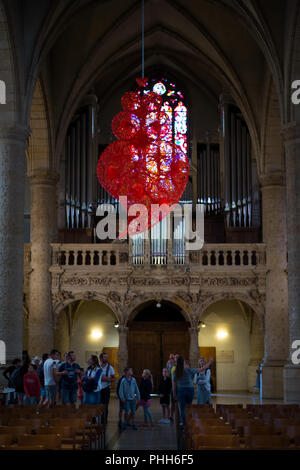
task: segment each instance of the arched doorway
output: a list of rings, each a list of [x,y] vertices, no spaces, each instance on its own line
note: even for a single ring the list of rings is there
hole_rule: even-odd
[[[232,299],[225,299],[213,303],[205,310],[201,316],[201,321],[199,331],[199,343],[200,351],[206,347],[215,347],[216,351],[216,383],[218,392],[243,392],[248,391],[253,392],[253,388],[256,383],[256,372],[258,364],[262,361],[264,354],[264,337],[260,318],[248,304],[240,300]]]
[[[147,368],[151,370],[153,376],[154,386],[154,390],[157,391],[162,369],[166,364],[170,353],[177,353],[189,358],[189,334],[188,330],[189,324],[185,319],[179,307],[171,302],[162,300],[161,302],[150,301],[144,304],[137,309],[133,320],[128,323],[129,330],[128,339],[128,353],[129,363],[133,368],[135,376],[139,379],[144,369]]]

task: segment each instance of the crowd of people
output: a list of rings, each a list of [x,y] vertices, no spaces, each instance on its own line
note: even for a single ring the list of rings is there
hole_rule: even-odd
[[[45,353],[42,358],[36,357],[31,360],[27,351],[23,351],[22,359],[15,359],[10,367],[4,371],[4,376],[8,381],[8,386],[15,389],[16,394],[15,403],[52,407],[59,403],[66,405],[75,404],[78,400],[84,405],[90,405],[105,404],[105,422],[107,422],[110,397],[111,385],[115,380],[115,370],[109,363],[107,353],[101,353],[99,358],[95,355],[90,356],[86,371],[77,363],[74,350],[64,354],[63,361],[59,351],[52,349],[49,354]],[[186,405],[193,403],[194,393],[194,384],[197,385],[197,404],[211,403],[210,367],[212,359],[207,362],[204,358],[199,358],[198,368],[191,368],[189,363],[180,354],[170,354],[168,362],[163,370],[158,390],[162,409],[162,416],[161,423],[168,423],[174,420],[175,405],[177,400],[180,408],[181,424],[184,428]],[[116,386],[116,391],[119,402],[119,428],[124,429],[130,427],[136,431],[135,418],[136,411],[140,406],[143,410],[144,416],[144,426],[154,426],[153,417],[151,411],[151,397],[153,389],[153,378],[150,370],[145,368],[138,386],[132,367],[127,366],[124,370]]]

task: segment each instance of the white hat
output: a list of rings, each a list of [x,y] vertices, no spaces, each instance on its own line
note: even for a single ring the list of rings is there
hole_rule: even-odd
[[[34,364],[36,364],[34,363],[38,360],[40,364],[42,361],[42,359],[40,357],[36,356],[32,359],[31,363]]]

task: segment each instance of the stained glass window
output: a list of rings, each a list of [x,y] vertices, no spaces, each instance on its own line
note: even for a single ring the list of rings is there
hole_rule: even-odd
[[[187,108],[184,103],[184,95],[182,91],[177,88],[176,84],[172,82],[166,77],[162,77],[161,79],[154,78],[150,79],[144,91],[145,94],[153,91],[158,94],[163,98],[163,104],[162,109],[167,113],[170,118],[169,130],[166,135],[165,140],[171,142],[173,141],[180,146],[185,155],[187,155],[187,127],[188,125]]]

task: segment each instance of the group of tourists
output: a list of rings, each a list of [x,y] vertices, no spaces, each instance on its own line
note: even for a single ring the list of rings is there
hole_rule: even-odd
[[[51,349],[50,354],[44,353],[42,358],[36,357],[31,361],[27,352],[23,351],[22,359],[15,359],[10,367],[4,371],[4,375],[8,382],[9,387],[14,388],[17,395],[17,402],[24,405],[29,404],[52,407],[60,402],[65,405],[74,404],[79,400],[84,405],[93,405],[102,404],[106,405],[106,423],[108,416],[108,407],[110,399],[111,384],[115,381],[115,371],[108,361],[107,353],[101,353],[99,358],[95,355],[90,355],[86,372],[76,361],[74,350],[64,354],[63,361],[59,350]],[[178,354],[170,354],[166,367],[162,369],[162,374],[158,389],[162,411],[161,423],[168,423],[174,420],[175,404],[178,400],[181,418],[181,425],[185,426],[185,415],[186,405],[193,403],[194,393],[194,384],[197,384],[197,404],[211,403],[210,368],[212,358],[208,362],[203,358],[199,358],[198,368],[191,368],[187,360]],[[150,409],[153,386],[153,379],[150,369],[144,369],[138,385],[132,368],[128,366],[124,369],[123,374],[119,379],[116,388],[117,395],[119,399],[119,428],[124,429],[130,427],[136,430],[135,417],[137,409],[141,407],[144,413],[144,426],[154,426],[153,417]]]
[[[198,368],[191,368],[187,360],[177,354],[170,354],[166,367],[162,371],[162,375],[159,386],[160,404],[162,408],[163,418],[159,421],[162,423],[168,423],[174,419],[175,403],[177,400],[180,408],[181,421],[180,425],[184,428],[186,420],[186,405],[193,403],[194,393],[194,382],[197,386],[197,400],[198,404],[211,404],[210,366],[212,362],[211,358],[207,363],[204,358],[200,358],[198,364]],[[150,410],[151,402],[151,394],[153,386],[151,371],[147,368],[143,372],[139,388],[138,386],[131,367],[126,367],[122,376],[119,380],[117,388],[117,394],[120,402],[119,415],[119,427],[126,428],[130,426],[136,430],[135,419],[135,415],[136,411],[139,406],[143,407],[144,413],[144,426],[153,426],[153,418]],[[123,426],[122,419],[123,411],[125,414],[125,423]]]
[[[64,354],[64,359],[62,360],[60,351],[52,349],[49,354],[45,353],[42,358],[36,357],[31,361],[27,352],[23,351],[22,359],[15,359],[10,367],[4,371],[4,376],[8,381],[8,386],[15,389],[17,403],[21,405],[33,404],[35,405],[52,407],[59,402],[66,405],[73,404],[80,400],[82,404],[90,404],[94,405],[101,404],[106,404],[106,419],[108,415],[108,406],[110,398],[110,385],[115,379],[115,373],[114,369],[108,362],[108,355],[102,352],[98,358],[95,354],[91,356],[88,361],[88,366],[85,372],[76,361],[76,356],[73,350]]]

